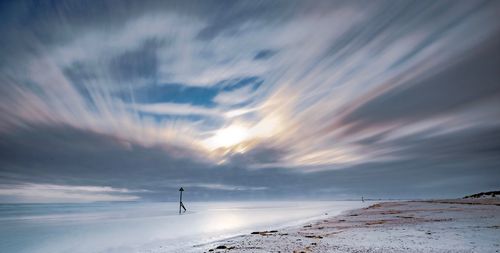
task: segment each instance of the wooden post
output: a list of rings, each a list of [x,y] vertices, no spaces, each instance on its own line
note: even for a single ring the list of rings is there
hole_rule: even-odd
[[[179,214],[181,214],[181,211],[183,207],[185,213],[186,209],[182,202],[182,194],[184,190],[182,187],[179,189],[180,193],[180,197],[179,210]]]

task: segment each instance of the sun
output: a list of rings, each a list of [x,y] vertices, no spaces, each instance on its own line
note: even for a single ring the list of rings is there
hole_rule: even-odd
[[[238,125],[231,125],[231,126],[217,130],[215,134],[211,137],[206,140],[206,144],[212,149],[223,148],[227,148],[238,144],[248,139],[249,137],[249,129],[245,127]]]

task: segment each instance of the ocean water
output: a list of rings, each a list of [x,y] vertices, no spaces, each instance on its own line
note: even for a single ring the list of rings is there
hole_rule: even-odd
[[[362,203],[358,201],[322,201],[318,202],[200,202],[186,203],[188,211],[182,215],[178,215],[178,203],[102,203],[80,204],[0,204],[0,252],[11,253],[24,253],[28,252],[45,253],[57,253],[64,252],[81,253],[104,252],[187,252],[201,250],[204,244],[258,230],[276,229],[301,224],[310,220],[339,214],[346,210],[368,206],[368,202]]]

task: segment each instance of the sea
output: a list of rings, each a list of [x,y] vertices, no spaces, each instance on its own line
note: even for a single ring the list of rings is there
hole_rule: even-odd
[[[102,252],[119,253],[138,252],[151,253],[174,252],[202,252],[207,245],[223,239],[251,233],[255,231],[272,230],[299,225],[313,220],[337,215],[347,210],[368,206],[370,202],[352,201],[259,201],[227,202],[200,202],[184,203],[187,209],[185,213],[179,214],[179,204],[174,202],[153,203],[147,202],[78,203],[62,204],[0,204],[0,253],[98,253]]]

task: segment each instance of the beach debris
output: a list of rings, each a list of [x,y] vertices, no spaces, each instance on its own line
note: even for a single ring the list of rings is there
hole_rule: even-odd
[[[231,246],[229,247],[225,245],[220,245],[218,246],[214,249],[209,249],[208,252],[214,252],[216,250],[229,250],[237,248],[235,246]]]
[[[386,223],[386,221],[384,220],[378,220],[374,221],[370,221],[365,223],[367,225],[378,225]]]
[[[441,219],[430,219],[425,221],[438,222],[446,222],[454,220],[451,218],[443,218]]]
[[[411,219],[416,217],[410,216],[395,216],[397,217],[405,219]]]
[[[306,238],[321,239],[324,237],[317,235],[305,235]]]
[[[255,231],[250,233],[253,235],[254,235],[258,234],[264,236],[268,236],[278,232],[277,230],[272,230],[268,231]]]
[[[382,205],[380,204],[376,204],[372,205],[366,208],[367,209],[373,209],[382,207]]]

